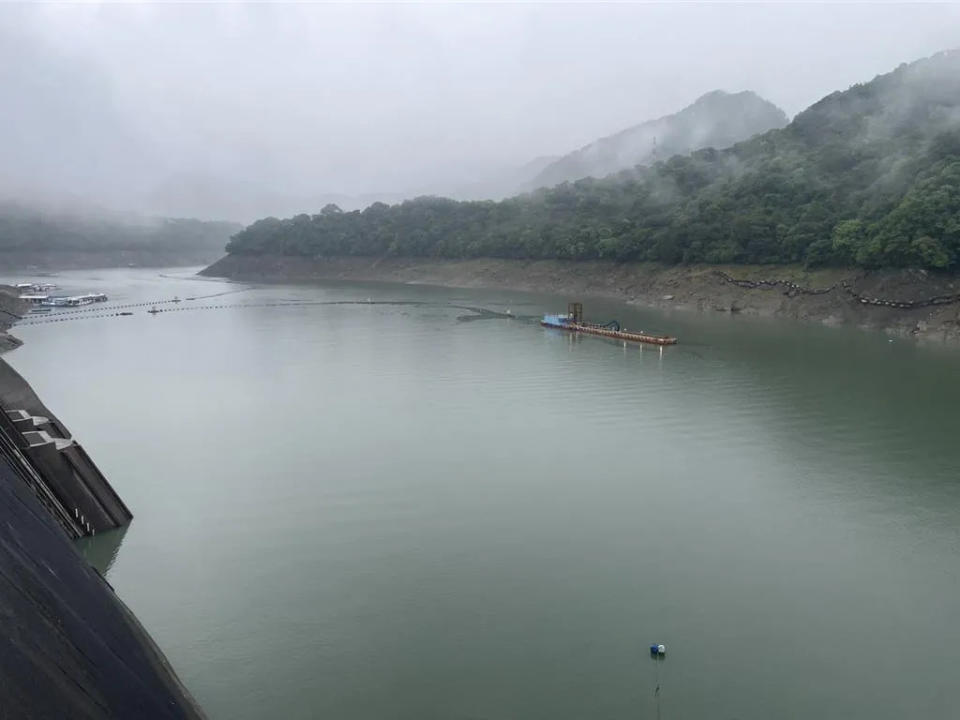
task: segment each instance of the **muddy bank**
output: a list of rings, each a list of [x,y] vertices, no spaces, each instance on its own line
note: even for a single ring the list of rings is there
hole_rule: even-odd
[[[633,263],[505,260],[488,258],[467,260],[344,257],[310,259],[301,257],[227,255],[200,274],[241,280],[271,282],[306,282],[331,279],[429,284],[454,287],[501,288],[560,294],[572,297],[605,297],[648,306],[767,316],[832,325],[851,325],[924,340],[960,342],[960,301],[905,309],[872,302],[922,303],[932,298],[960,294],[960,277],[913,270],[869,271],[858,269],[829,269],[810,271],[798,266],[666,266],[650,263]],[[756,287],[744,286],[759,281],[767,284]]]

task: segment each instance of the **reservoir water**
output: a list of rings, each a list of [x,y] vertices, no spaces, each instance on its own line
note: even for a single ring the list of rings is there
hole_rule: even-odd
[[[111,305],[217,295],[159,307],[173,312],[51,323],[14,328],[26,345],[6,356],[74,433],[136,515],[127,532],[102,536],[81,546],[150,631],[211,718],[467,720],[622,718],[950,718],[960,716],[960,351],[891,341],[879,334],[718,315],[653,311],[584,299],[586,317],[681,337],[675,348],[640,347],[542,329],[532,317],[565,308],[567,298],[396,285],[257,286],[191,278],[191,271],[124,270],[62,272],[55,281],[68,291],[109,293]],[[650,643],[667,645],[665,661],[650,659]]]

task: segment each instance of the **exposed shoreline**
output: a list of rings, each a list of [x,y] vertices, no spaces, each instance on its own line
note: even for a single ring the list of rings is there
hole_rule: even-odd
[[[848,325],[926,341],[960,343],[960,301],[929,307],[899,308],[865,304],[857,298],[874,298],[898,302],[923,302],[930,297],[960,294],[960,277],[915,270],[820,269],[812,271],[796,266],[665,266],[652,263],[618,263],[598,261],[516,260],[489,258],[454,260],[428,258],[360,257],[313,258],[265,255],[228,255],[202,271],[200,275],[258,282],[313,282],[325,280],[371,281],[437,285],[446,287],[508,289],[614,299],[645,306],[774,317],[835,326]],[[790,283],[800,288],[779,285],[750,288],[731,283],[728,279]],[[802,289],[822,290],[816,294],[805,293]]]

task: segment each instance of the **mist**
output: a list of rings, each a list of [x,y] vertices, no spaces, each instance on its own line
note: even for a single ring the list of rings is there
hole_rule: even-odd
[[[279,5],[81,5],[0,6],[0,81],[5,99],[0,121],[0,197],[25,203],[249,222],[258,217],[318,211],[327,201],[349,208],[423,194],[495,194],[511,173],[543,156],[561,155],[638,123],[675,112],[710,90],[754,91],[792,116],[825,95],[960,42],[960,5]]]

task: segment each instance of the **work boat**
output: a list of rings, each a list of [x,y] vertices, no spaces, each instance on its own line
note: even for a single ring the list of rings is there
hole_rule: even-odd
[[[677,337],[667,336],[651,335],[641,332],[628,331],[622,328],[616,319],[605,324],[590,323],[583,321],[583,311],[581,303],[569,303],[567,314],[545,314],[540,324],[545,327],[559,329],[573,332],[590,334],[619,340],[660,345],[670,345],[678,343]]]

